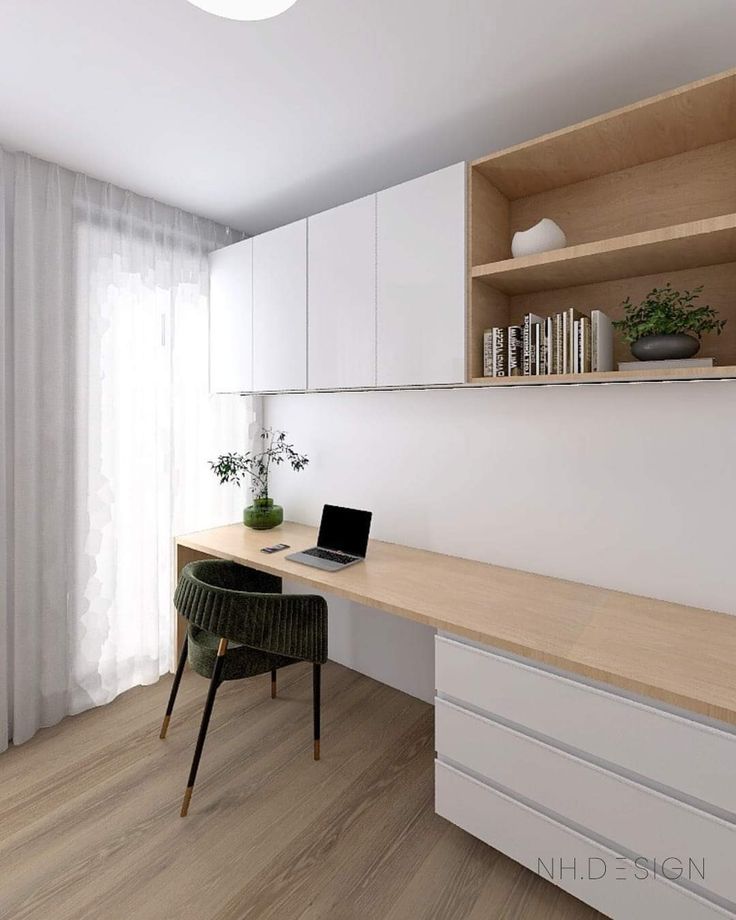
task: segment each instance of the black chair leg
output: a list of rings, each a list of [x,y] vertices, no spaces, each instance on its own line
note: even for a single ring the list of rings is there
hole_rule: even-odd
[[[179,688],[187,657],[188,641],[188,636],[185,635],[180,656],[170,694],[160,733],[160,738],[165,739]]]
[[[190,771],[187,787],[183,799],[180,814],[183,818],[187,815],[207,732],[216,694],[221,681],[221,674],[228,643],[228,639],[220,639],[217,654],[214,665],[194,755]]]
[[[275,699],[277,695],[277,670],[272,668],[271,673],[271,698]]]
[[[321,665],[317,663],[313,663],[313,708],[314,730],[314,761],[320,760],[320,719],[321,697]]]

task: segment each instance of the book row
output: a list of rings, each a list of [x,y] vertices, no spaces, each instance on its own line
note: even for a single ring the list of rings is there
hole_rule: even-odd
[[[490,377],[572,374],[609,371],[613,370],[613,328],[609,317],[600,310],[591,310],[590,317],[572,308],[545,318],[529,312],[525,315],[522,324],[505,327],[494,327],[484,332],[483,341],[484,375]]]

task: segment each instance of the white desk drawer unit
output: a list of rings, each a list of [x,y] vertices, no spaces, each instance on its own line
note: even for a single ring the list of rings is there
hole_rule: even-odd
[[[435,773],[436,812],[534,871],[539,871],[537,858],[544,858],[552,880],[560,887],[609,916],[623,920],[726,920],[734,915],[662,877],[647,876],[633,863],[600,844],[448,765],[437,761]],[[608,869],[603,877],[598,878],[604,866]],[[554,864],[548,854],[553,854]]]
[[[436,642],[436,732],[437,768],[436,805],[438,813],[538,872],[540,859],[560,858],[567,867],[572,860],[584,876],[588,857],[596,856],[606,871],[603,879],[563,877],[551,880],[614,918],[664,918],[736,917],[736,735],[558,674],[461,640],[438,635]],[[620,861],[638,857],[664,864],[672,879],[682,867],[681,881],[650,877],[642,882],[633,863],[624,883],[616,877]]]
[[[662,784],[736,815],[736,735],[588,685],[459,641],[436,637],[436,688],[439,693],[468,703],[485,711]]]
[[[687,865],[690,858],[705,861],[707,888],[722,897],[736,902],[736,874],[733,867],[736,854],[736,825],[703,812],[493,721],[441,700],[436,701],[436,745],[438,757],[456,762],[506,788],[513,794],[532,801],[578,825],[605,832],[605,837],[626,851],[657,859],[669,859]]]

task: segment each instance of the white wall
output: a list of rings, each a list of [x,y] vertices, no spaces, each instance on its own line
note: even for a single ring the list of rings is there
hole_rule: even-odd
[[[373,510],[373,537],[639,594],[736,614],[736,383],[707,382],[575,387],[486,389],[295,395],[265,398],[264,422],[284,430],[312,463],[300,474],[281,468],[273,478],[272,495],[285,506],[287,518],[316,525],[325,501]],[[386,681],[424,698],[431,667],[425,633],[419,628],[416,668]],[[342,638],[331,656],[361,670],[346,650],[345,634],[377,621],[374,613],[353,606],[348,614],[332,602]],[[344,625],[350,615],[361,627]]]

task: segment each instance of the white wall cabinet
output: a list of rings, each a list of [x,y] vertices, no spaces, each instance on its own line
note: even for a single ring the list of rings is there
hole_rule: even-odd
[[[367,388],[376,384],[376,196],[372,195],[308,218],[308,389]]]
[[[214,252],[209,255],[210,273],[210,390],[217,393],[247,392],[253,389],[252,323],[253,317],[252,260],[253,240],[244,240]]]
[[[215,392],[268,392],[443,385],[465,381],[466,217],[466,168],[462,163],[230,246],[212,255],[211,352],[211,385]]]
[[[253,390],[260,391],[305,390],[307,383],[307,255],[306,251],[307,231],[306,219],[260,235],[253,239]]]
[[[459,383],[465,380],[466,226],[465,216],[466,178],[465,163],[460,163],[379,193],[377,199],[377,249],[378,271],[377,307],[377,386],[404,386]]]

